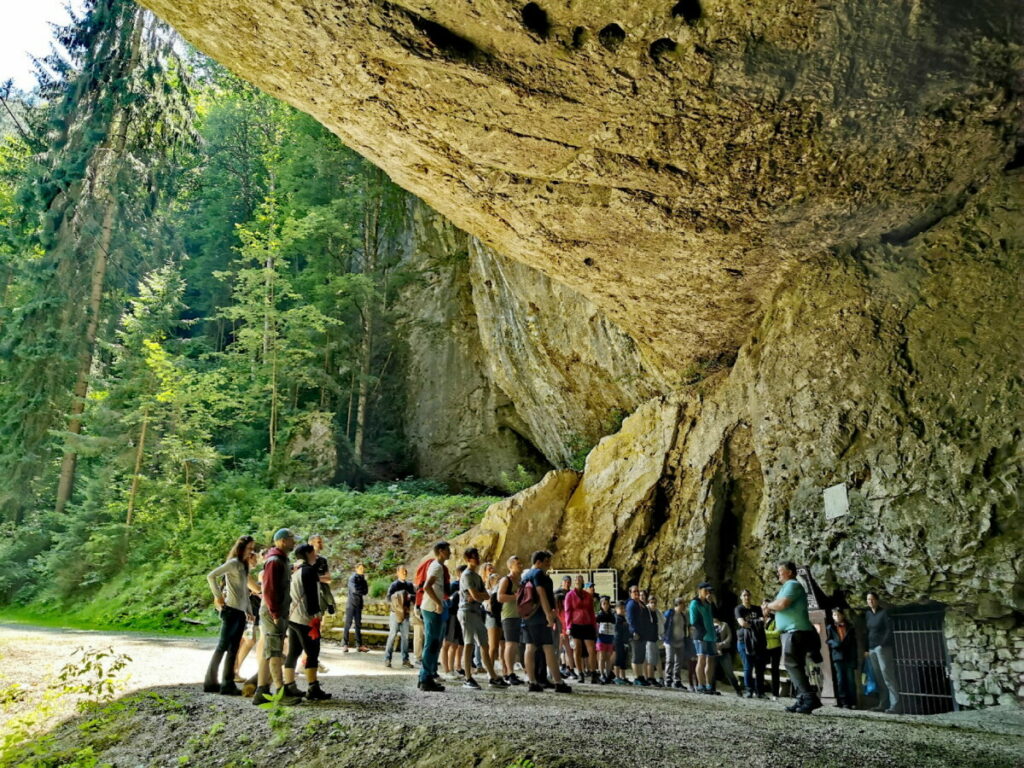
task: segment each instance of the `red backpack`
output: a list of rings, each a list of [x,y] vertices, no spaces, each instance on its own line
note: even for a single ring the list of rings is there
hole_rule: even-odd
[[[416,591],[415,600],[416,607],[421,607],[425,591],[424,589],[427,578],[427,571],[436,559],[432,556],[428,556],[418,565],[414,579],[414,587]],[[449,577],[449,572],[446,566],[442,565],[445,584],[443,585],[445,593],[447,593],[447,585]]]
[[[516,602],[517,612],[520,618],[524,620],[528,619],[533,616],[539,607],[539,600],[537,596],[537,589],[532,580],[523,580],[520,585],[516,597]]]

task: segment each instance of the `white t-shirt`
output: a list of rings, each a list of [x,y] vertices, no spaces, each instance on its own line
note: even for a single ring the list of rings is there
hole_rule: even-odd
[[[435,559],[428,568],[426,575],[428,583],[432,577],[436,577],[432,585],[428,585],[424,591],[421,609],[433,612],[439,614],[443,612],[444,590],[444,569],[442,564]]]

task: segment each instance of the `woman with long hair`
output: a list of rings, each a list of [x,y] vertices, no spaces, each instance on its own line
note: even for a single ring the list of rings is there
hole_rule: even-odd
[[[225,562],[206,576],[214,597],[214,605],[220,613],[221,627],[218,643],[206,673],[203,691],[210,693],[220,693],[224,695],[242,695],[234,680],[235,663],[240,643],[248,620],[252,619],[249,598],[251,590],[255,585],[249,572],[250,557],[255,545],[252,536],[240,536],[232,547]],[[218,670],[223,666],[218,684]],[[223,589],[220,582],[223,578]]]

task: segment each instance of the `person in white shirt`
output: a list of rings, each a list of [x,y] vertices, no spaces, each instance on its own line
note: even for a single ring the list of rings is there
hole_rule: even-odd
[[[249,600],[250,586],[256,588],[249,571],[249,559],[255,545],[252,536],[241,536],[234,544],[225,563],[209,573],[207,579],[214,597],[214,604],[220,613],[221,629],[217,646],[207,670],[204,682],[204,691],[208,693],[219,693],[225,695],[241,695],[241,690],[236,687],[234,679],[235,662],[247,621],[252,619]],[[221,683],[217,682],[218,670],[222,666]],[[220,582],[223,578],[223,589]]]
[[[422,691],[444,691],[444,686],[436,682],[438,660],[441,648],[446,620],[444,603],[447,589],[448,572],[443,563],[451,556],[451,547],[446,541],[436,543],[433,549],[434,558],[427,568],[422,588],[422,596],[420,607],[424,625],[425,639],[418,686]]]

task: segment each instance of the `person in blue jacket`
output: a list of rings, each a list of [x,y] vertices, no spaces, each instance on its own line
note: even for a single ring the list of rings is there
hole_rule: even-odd
[[[653,678],[653,669],[646,656],[647,644],[651,638],[657,639],[656,629],[652,625],[650,612],[641,596],[641,591],[637,585],[632,585],[629,589],[630,598],[626,605],[626,618],[630,633],[632,656],[632,663],[635,676],[634,685],[643,686],[649,686]]]
[[[689,604],[689,619],[697,658],[696,673],[698,684],[697,692],[710,695],[720,695],[713,687],[715,673],[716,643],[716,631],[714,625],[712,607],[710,599],[713,589],[711,584],[705,581],[699,584],[696,597]]]

